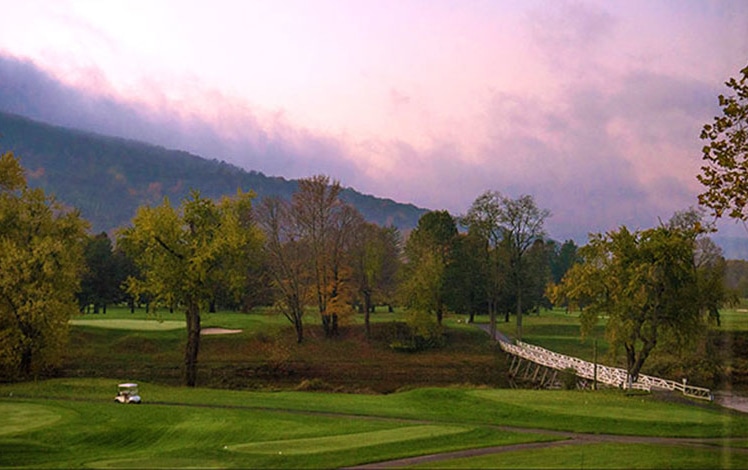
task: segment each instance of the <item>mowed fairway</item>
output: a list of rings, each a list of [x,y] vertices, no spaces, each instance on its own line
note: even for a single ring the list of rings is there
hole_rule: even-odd
[[[183,388],[141,383],[144,405],[119,405],[112,402],[117,381],[105,379],[59,379],[0,386],[0,467],[197,468],[335,468],[436,454],[453,453],[425,464],[429,467],[601,467],[615,468],[710,467],[745,468],[748,464],[748,417],[712,405],[698,406],[664,403],[647,396],[627,396],[616,391],[601,393],[448,388],[419,389],[387,395],[364,395],[298,392],[254,392]],[[486,455],[453,454],[482,448]]]

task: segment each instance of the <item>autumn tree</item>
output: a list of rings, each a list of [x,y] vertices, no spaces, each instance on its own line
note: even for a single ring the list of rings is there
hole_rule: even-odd
[[[214,297],[216,284],[238,293],[245,284],[246,265],[256,258],[252,254],[261,248],[262,238],[252,216],[252,193],[238,192],[234,198],[226,197],[217,202],[203,197],[194,190],[178,209],[173,208],[167,199],[158,207],[140,207],[131,226],[121,232],[118,244],[134,258],[140,270],[140,278],[129,278],[129,289],[134,295],[147,294],[154,303],[170,307],[184,307],[187,327],[187,339],[184,358],[184,384],[195,387],[197,376],[197,364],[200,342],[201,319],[200,313]]]
[[[582,334],[590,334],[602,314],[607,316],[606,335],[614,348],[624,348],[629,382],[635,382],[647,358],[665,336],[674,337],[686,344],[704,331],[705,320],[714,300],[704,296],[704,291],[700,288],[699,271],[696,265],[696,241],[701,230],[698,226],[686,228],[663,225],[659,227],[638,232],[631,232],[624,227],[614,232],[592,235],[587,245],[579,250],[581,262],[572,266],[554,293],[554,302],[564,299],[581,308]]]
[[[78,310],[75,294],[78,289],[83,266],[82,248],[87,225],[76,211],[68,210],[38,189],[28,188],[22,168],[11,152],[0,156],[0,367],[8,376],[36,374],[58,363],[67,340],[68,321]]]
[[[702,158],[705,162],[697,179],[707,188],[699,197],[699,202],[710,209],[717,218],[725,214],[732,218],[744,221],[748,219],[746,208],[748,201],[748,65],[740,71],[740,78],[730,78],[725,85],[732,91],[726,95],[719,95],[718,100],[723,115],[715,117],[712,123],[704,125],[700,135],[705,144],[702,149]]]
[[[329,177],[324,175],[317,175],[309,178],[303,178],[298,181],[298,189],[292,196],[290,209],[292,222],[297,231],[298,238],[309,251],[309,267],[314,284],[315,298],[325,335],[329,337],[337,334],[340,316],[352,313],[349,302],[352,296],[353,285],[351,281],[352,267],[347,255],[356,226],[364,220],[353,207],[346,204],[339,198],[342,188],[338,181],[331,181]]]

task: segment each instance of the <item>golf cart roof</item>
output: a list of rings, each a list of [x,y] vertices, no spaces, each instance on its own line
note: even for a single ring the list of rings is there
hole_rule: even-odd
[[[134,383],[122,383],[117,386],[120,388],[134,388],[138,387],[138,384]]]

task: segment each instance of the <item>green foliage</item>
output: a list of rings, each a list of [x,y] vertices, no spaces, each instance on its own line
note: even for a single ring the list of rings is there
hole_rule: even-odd
[[[719,95],[719,104],[723,115],[715,117],[712,123],[704,125],[700,136],[706,143],[702,150],[702,159],[706,162],[697,178],[707,188],[699,197],[699,202],[712,210],[715,216],[720,217],[726,213],[729,217],[740,220],[748,219],[746,208],[748,201],[748,65],[740,71],[739,79],[731,78],[725,84],[732,91],[731,95]]]
[[[0,157],[0,246],[0,370],[4,377],[35,374],[59,362],[67,340],[67,322],[78,311],[74,295],[78,288],[83,267],[82,246],[85,235],[86,224],[77,213],[66,209],[37,189],[29,189],[23,178],[23,170],[10,152]]]
[[[547,261],[547,256],[528,256],[534,244],[543,242],[545,221],[550,215],[550,211],[538,207],[531,195],[523,195],[515,200],[496,191],[486,191],[474,201],[467,214],[461,218],[461,223],[485,241],[486,253],[491,265],[490,274],[486,279],[492,330],[495,330],[495,316],[498,311],[504,310],[507,320],[512,305],[517,319],[517,337],[522,339],[522,314],[527,310],[538,306],[548,273],[544,265]]]
[[[631,233],[625,227],[605,235],[592,235],[588,244],[579,251],[583,262],[573,266],[564,279],[561,286],[554,292],[555,302],[568,302],[581,308],[582,334],[589,334],[597,325],[601,315],[607,315],[606,335],[613,348],[622,347],[625,351],[629,375],[635,380],[648,356],[659,343],[670,341],[682,347],[690,347],[706,330],[706,322],[712,310],[724,302],[724,292],[711,282],[705,281],[704,269],[697,269],[696,256],[698,228],[683,228],[672,225]]]
[[[401,285],[401,295],[404,305],[417,311],[428,312],[435,316],[437,324],[441,325],[446,308],[446,274],[451,261],[451,254],[458,234],[455,219],[446,211],[432,211],[421,217],[417,226],[410,235],[406,243],[405,252],[407,263],[404,268],[404,279]]]
[[[428,312],[416,309],[408,309],[406,312],[406,323],[409,329],[409,333],[410,337],[404,342],[405,348],[413,351],[417,351],[440,347],[444,345],[444,331],[442,325],[439,324],[434,316]]]
[[[562,386],[564,390],[575,390],[577,387],[577,382],[578,380],[575,369],[571,367],[561,370],[559,375]]]
[[[260,259],[255,254],[260,250],[263,238],[250,216],[252,193],[238,193],[234,199],[224,198],[218,203],[202,197],[195,190],[190,198],[184,201],[180,212],[173,208],[167,198],[159,207],[141,207],[131,226],[120,233],[119,244],[138,265],[141,277],[129,277],[129,290],[135,296],[147,295],[154,303],[169,307],[183,306],[185,310],[188,338],[185,353],[185,384],[195,386],[197,357],[200,339],[200,311],[214,299],[218,289],[239,293],[244,286],[249,266]]]

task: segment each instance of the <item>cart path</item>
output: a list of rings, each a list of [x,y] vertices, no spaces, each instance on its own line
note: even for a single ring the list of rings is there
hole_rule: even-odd
[[[425,455],[347,467],[347,470],[355,470],[387,468],[395,468],[432,463],[456,459],[498,454],[509,452],[551,448],[563,446],[599,443],[635,444],[650,444],[676,446],[697,447],[718,450],[720,445],[735,439],[745,440],[741,438],[730,438],[726,439],[716,438],[701,439],[695,438],[673,438],[609,435],[596,435],[570,432],[568,438],[563,440],[517,444],[502,446],[496,446]],[[736,447],[730,447],[731,452],[735,453],[748,454],[748,448]],[[515,427],[514,431],[518,431]]]

